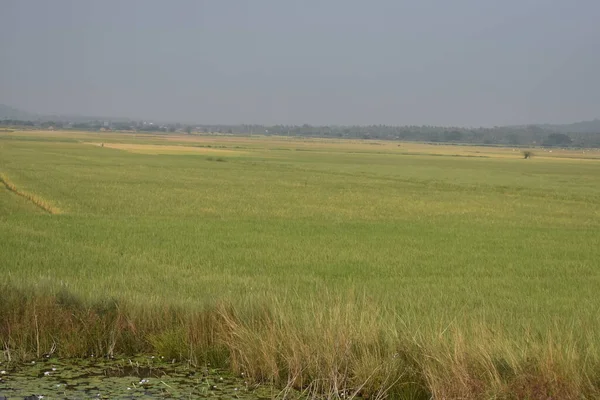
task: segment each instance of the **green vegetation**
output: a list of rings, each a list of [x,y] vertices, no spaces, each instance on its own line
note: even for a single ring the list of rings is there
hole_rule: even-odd
[[[36,133],[12,132],[9,140],[0,133],[0,169],[6,186],[0,186],[0,344],[4,363],[42,358],[153,354],[245,373],[251,380],[333,397],[355,395],[418,399],[484,398],[563,399],[600,397],[600,295],[600,164],[599,153],[540,153],[526,162],[519,151],[358,141],[292,140],[285,138],[178,137],[64,133],[80,142],[55,141]],[[63,212],[50,215],[31,200],[40,199]],[[168,145],[162,154],[153,145]]]
[[[92,357],[65,360],[47,358],[31,363],[14,363],[5,366],[0,363],[0,393],[10,398],[23,399],[93,398],[97,399],[134,398],[197,398],[220,397],[244,399],[270,398],[278,393],[266,388],[256,386],[241,377],[233,377],[226,372],[212,368],[197,368],[186,363],[174,363],[168,359],[152,356],[116,360]]]

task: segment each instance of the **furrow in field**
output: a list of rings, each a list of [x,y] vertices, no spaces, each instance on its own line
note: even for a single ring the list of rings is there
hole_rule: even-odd
[[[54,206],[44,199],[36,195],[22,190],[16,187],[16,185],[9,180],[4,174],[0,173],[0,181],[6,188],[8,190],[24,198],[32,203],[39,208],[50,214],[61,214],[62,212],[60,209]]]

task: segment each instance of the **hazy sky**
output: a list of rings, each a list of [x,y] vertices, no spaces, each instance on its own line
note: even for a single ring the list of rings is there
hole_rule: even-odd
[[[475,126],[543,122],[568,122],[600,117],[600,0],[305,0],[186,0],[0,0],[0,103],[34,112],[129,117],[159,120],[214,123],[365,124],[421,124]]]

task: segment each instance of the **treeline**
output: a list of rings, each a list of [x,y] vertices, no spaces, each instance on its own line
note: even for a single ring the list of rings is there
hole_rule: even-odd
[[[581,147],[600,147],[600,128],[595,133],[585,132],[562,132],[552,129],[545,129],[538,126],[510,127],[476,128],[443,127],[429,126],[391,126],[381,125],[341,127],[337,126],[316,127],[308,125],[301,126],[282,126],[264,127],[266,133],[271,134],[310,137],[321,137],[367,139],[415,141],[488,145],[529,146],[533,145],[546,146]],[[263,127],[254,127],[257,132]]]
[[[27,121],[6,119],[0,121],[0,126],[29,127],[48,129],[67,129],[97,131],[101,130],[179,133],[210,133],[244,135],[272,135],[305,137],[392,140],[489,145],[568,147],[600,147],[600,123],[596,130],[595,125],[585,131],[569,131],[573,125],[555,126],[541,125],[495,127],[491,128],[474,128],[423,126],[391,126],[385,125],[349,126],[278,125],[271,126],[261,125],[212,125],[160,124],[129,121],[121,122],[101,121],[75,122],[53,121]]]

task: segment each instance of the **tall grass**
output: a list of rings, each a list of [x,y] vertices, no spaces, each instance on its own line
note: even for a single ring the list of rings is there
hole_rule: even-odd
[[[597,333],[575,329],[542,332],[526,330],[511,332],[477,323],[456,328],[449,326],[440,331],[431,323],[400,321],[364,296],[329,297],[303,300],[302,306],[283,303],[275,297],[245,305],[219,302],[196,311],[167,306],[163,308],[128,305],[114,300],[87,304],[66,291],[41,293],[2,287],[3,300],[0,306],[0,335],[4,358],[8,360],[27,360],[46,356],[69,357],[112,356],[118,354],[159,354],[169,359],[188,360],[196,364],[226,367],[255,381],[300,391],[315,397],[347,398],[358,395],[372,398],[431,399],[479,399],[483,398],[558,399],[596,398],[600,393],[598,378],[600,357],[597,347],[591,347]],[[524,340],[512,340],[515,333],[522,335]]]
[[[32,207],[9,206],[19,198],[0,190],[0,341],[5,359],[22,360],[52,355],[63,357],[108,356],[144,353],[226,367],[258,381],[315,395],[336,398],[355,396],[424,399],[548,399],[595,398],[600,396],[598,263],[600,252],[600,164],[593,160],[537,158],[527,161],[495,148],[489,158],[411,155],[386,147],[344,142],[274,142],[227,138],[219,145],[246,149],[243,155],[227,158],[227,163],[206,162],[205,155],[149,155],[76,143],[10,139],[0,140],[0,169],[26,189],[69,211],[49,218],[31,211]],[[130,137],[108,137],[93,140],[136,141]],[[166,138],[143,138],[155,145]]]

